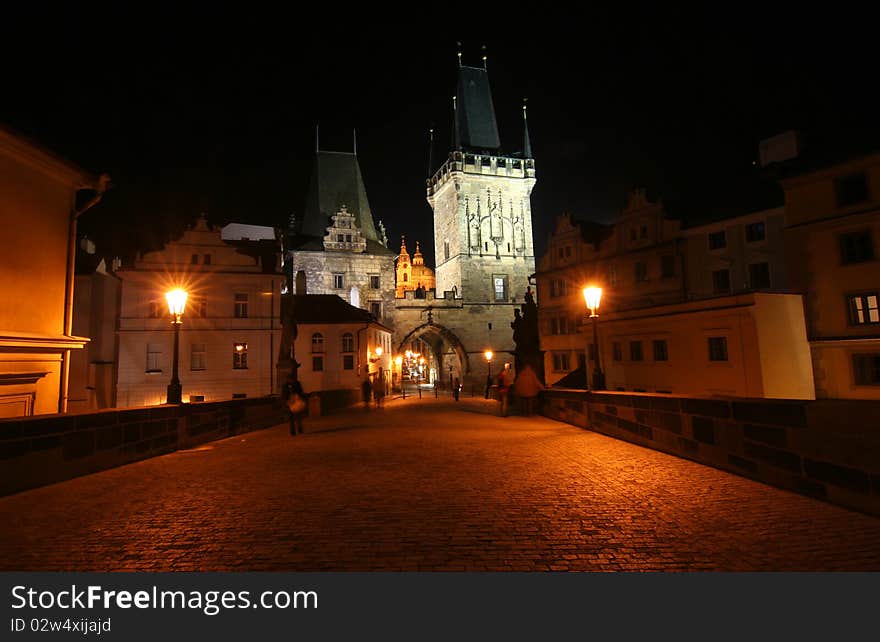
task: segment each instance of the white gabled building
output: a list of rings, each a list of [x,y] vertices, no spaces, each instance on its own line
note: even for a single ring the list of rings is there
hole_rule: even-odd
[[[392,355],[391,329],[379,323],[371,313],[351,305],[336,295],[317,294],[313,295],[292,295],[285,298],[284,323],[294,337],[294,357],[299,366],[297,370],[298,379],[307,393],[320,393],[325,407],[340,407],[356,402],[359,397],[361,384],[368,375],[379,376],[390,386]]]
[[[165,404],[167,387],[172,375],[173,331],[164,293],[175,287],[183,287],[189,295],[180,330],[179,355],[179,376],[183,390],[182,401],[208,401],[269,395],[276,391],[276,361],[281,339],[280,310],[281,289],[286,279],[280,274],[279,245],[262,234],[255,240],[252,234],[242,235],[240,230],[211,228],[203,215],[193,228],[160,250],[141,255],[131,267],[120,268],[116,274],[122,282],[119,327],[118,368],[116,398],[118,407]]]

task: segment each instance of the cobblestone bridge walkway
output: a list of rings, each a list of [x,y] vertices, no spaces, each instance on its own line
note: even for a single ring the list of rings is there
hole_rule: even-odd
[[[283,571],[342,570],[880,570],[880,520],[540,417],[499,418],[488,414],[495,402],[410,399],[390,401],[383,410],[359,411],[306,421],[307,434],[293,438],[280,426],[0,499],[0,570]]]

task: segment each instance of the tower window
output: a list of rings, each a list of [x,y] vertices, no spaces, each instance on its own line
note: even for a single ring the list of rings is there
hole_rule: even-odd
[[[379,275],[370,275],[370,288],[373,289],[379,289],[380,287],[380,279]]]
[[[336,273],[332,275],[333,283],[333,289],[341,289],[344,287],[344,283],[343,274]]]
[[[507,301],[507,277],[503,275],[493,275],[494,295],[494,301]]]
[[[248,318],[248,295],[245,293],[236,293],[234,297],[234,318]]]
[[[445,241],[444,244],[444,253],[445,259],[449,259],[450,253],[449,241]]]

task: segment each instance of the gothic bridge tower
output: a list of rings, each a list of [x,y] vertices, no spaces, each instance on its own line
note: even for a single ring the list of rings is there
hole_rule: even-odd
[[[511,327],[515,311],[524,303],[529,276],[535,273],[535,264],[530,196],[536,182],[535,167],[523,106],[523,130],[514,143],[502,147],[484,56],[482,68],[459,65],[454,107],[454,141],[448,157],[427,182],[427,199],[433,211],[434,226],[436,290],[427,292],[426,300],[417,300],[408,292],[396,302],[395,339],[400,350],[406,350],[413,340],[429,343],[445,380],[460,375],[463,383],[479,388],[485,384],[490,368],[494,375],[505,362],[513,363],[514,344]],[[483,354],[488,349],[496,355],[494,365],[487,364]]]
[[[467,303],[520,303],[528,285],[528,277],[535,272],[530,196],[536,180],[524,104],[522,149],[515,152],[504,151],[500,141],[487,69],[461,65],[454,105],[454,146],[447,160],[428,182],[427,199],[433,210],[435,243],[437,294],[453,290]]]

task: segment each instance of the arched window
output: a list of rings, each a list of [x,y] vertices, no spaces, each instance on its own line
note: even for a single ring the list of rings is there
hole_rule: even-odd
[[[404,273],[403,276],[403,281],[406,282],[408,281],[408,275]]]
[[[354,352],[354,339],[352,333],[346,333],[342,335],[342,352]]]
[[[312,334],[312,353],[320,353],[324,352],[324,340],[323,335],[319,333]]]

